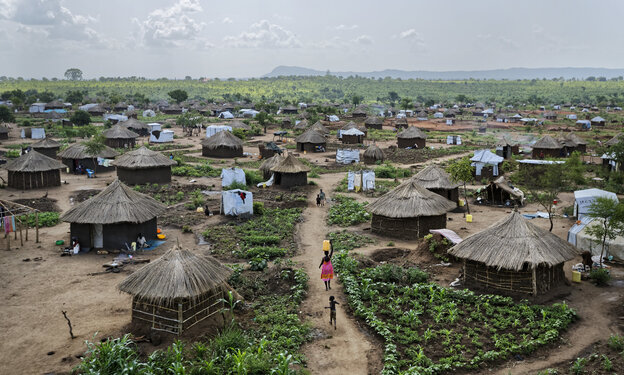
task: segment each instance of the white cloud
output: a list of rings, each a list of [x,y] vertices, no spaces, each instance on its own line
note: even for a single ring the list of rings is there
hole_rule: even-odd
[[[337,26],[336,25],[335,30],[341,31],[345,31],[354,30],[358,28],[358,25],[354,24],[349,26],[342,24],[341,24]]]
[[[231,18],[227,17],[225,17],[222,21],[223,24],[232,24],[233,22]]]
[[[359,43],[357,44],[369,45],[373,43],[373,39],[370,36],[366,35],[361,35],[354,39],[354,42]]]
[[[199,34],[205,24],[195,19],[191,16],[203,10],[198,0],[179,0],[168,8],[162,8],[156,9],[150,13],[144,21],[132,20],[139,26],[140,32],[140,38],[143,44],[149,46],[179,46],[183,45],[185,41],[192,41],[198,39]]]
[[[476,38],[488,43],[494,44],[497,47],[503,47],[515,49],[519,47],[518,43],[511,39],[507,37],[500,35],[494,35],[487,33],[489,34],[478,34]]]
[[[423,35],[415,30],[416,29],[411,28],[401,32],[397,35],[393,36],[393,38],[398,38],[405,41],[409,42],[413,48],[420,51],[424,51],[426,49],[426,45],[425,40]]]
[[[238,36],[225,36],[224,41],[228,46],[243,48],[297,48],[302,47],[302,44],[295,34],[279,25],[273,24],[266,20],[262,20],[251,25],[248,31],[240,33]]]
[[[399,34],[400,39],[422,39],[422,35],[412,28],[404,31]]]

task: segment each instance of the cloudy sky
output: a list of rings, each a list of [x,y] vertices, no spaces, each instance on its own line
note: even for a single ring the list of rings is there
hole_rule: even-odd
[[[622,16],[624,12],[624,0],[536,0],[514,1],[486,0],[427,1],[407,0],[314,0],[240,0],[220,1],[196,0],[0,0],[0,75],[29,78],[61,77],[67,68],[78,67],[87,79],[105,76],[185,77],[253,77],[267,73],[279,65],[296,65],[320,70],[345,71],[366,71],[388,69],[419,70],[479,70],[518,67],[593,67],[624,68],[624,58]]]

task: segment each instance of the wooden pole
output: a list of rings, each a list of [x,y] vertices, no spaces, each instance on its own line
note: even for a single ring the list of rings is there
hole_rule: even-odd
[[[36,243],[39,243],[39,212],[36,212],[35,216],[36,226]]]
[[[178,303],[178,335],[181,335],[183,330],[183,308],[182,303]]]
[[[29,230],[28,220],[25,226],[25,240],[28,241],[28,228]]]
[[[536,296],[537,294],[536,274],[536,269],[537,268],[533,267],[532,272],[532,282],[533,296]]]
[[[19,232],[20,240],[20,246],[24,247],[23,246],[23,239],[22,228],[22,224],[21,220],[18,219]]]
[[[10,251],[10,233],[8,233],[7,237],[6,235],[7,241],[7,251]]]

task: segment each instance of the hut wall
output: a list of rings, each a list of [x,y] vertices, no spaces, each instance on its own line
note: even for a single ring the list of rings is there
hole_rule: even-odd
[[[326,143],[317,144],[309,143],[303,143],[297,142],[297,150],[303,152],[303,151],[310,152],[316,152],[316,146],[321,146],[326,149]]]
[[[128,169],[121,167],[117,167],[117,177],[124,183],[128,185],[135,185],[153,183],[165,184],[171,182],[171,166],[166,166],[164,167],[138,169]]]
[[[451,201],[456,202],[460,201],[459,200],[459,192],[458,188],[453,188],[455,189],[426,189],[428,190],[439,195],[444,197]]]
[[[156,239],[157,223],[157,219],[155,218],[143,223],[120,223],[105,225],[103,226],[104,248],[109,249],[119,249],[125,246],[125,242],[129,245],[137,239],[139,233],[142,233],[148,241]]]
[[[364,163],[367,164],[375,164],[378,160],[374,158],[370,157],[368,157],[364,156],[363,159]]]
[[[42,154],[51,158],[56,159],[57,154],[60,148],[59,147],[49,148],[37,148],[33,147],[33,151],[34,150]]]
[[[476,169],[473,170],[473,173],[477,179],[493,179],[498,176],[494,176],[494,167],[490,165],[484,165],[481,170],[481,175],[478,176],[474,173],[476,173]],[[501,175],[500,166],[499,167],[499,175]]]
[[[362,143],[363,136],[353,135],[342,135],[342,137],[341,139],[343,144],[355,144]]]
[[[266,159],[272,157],[276,152],[276,151],[270,148],[267,148],[263,145],[259,145],[259,152],[261,156],[261,158]]]
[[[399,148],[404,148],[413,147],[415,144],[419,150],[425,147],[426,141],[425,139],[419,138],[398,138],[397,140],[397,144]]]
[[[206,147],[202,147],[202,155],[206,157],[219,158],[228,158],[243,157],[243,147],[239,148],[219,147],[212,149]]]
[[[127,139],[106,139],[105,142],[106,145],[112,148],[132,148],[134,147],[136,142],[135,138],[129,138]]]
[[[70,159],[62,158],[62,163],[69,167],[71,173],[73,173],[78,165],[78,164],[82,164],[86,168],[91,169],[95,169],[96,173],[106,172],[114,170],[115,168],[114,166],[106,167],[97,164],[97,157],[95,163],[95,165],[92,158],[84,159]]]
[[[307,185],[307,172],[293,173],[283,173],[275,172],[275,184],[285,188],[296,186],[303,186]]]
[[[128,129],[136,133],[140,136],[142,137],[145,136],[149,136],[149,132],[148,129],[144,128],[137,129],[130,127],[128,127]]]
[[[26,190],[32,189],[52,187],[61,185],[60,170],[56,170],[37,172],[26,172],[8,171],[8,186],[15,189]]]
[[[534,159],[547,157],[551,157],[555,158],[564,156],[563,149],[550,149],[534,148],[532,151],[532,158]]]
[[[365,127],[368,129],[375,129],[382,130],[382,124],[373,124],[365,123]]]
[[[402,239],[408,239],[421,238],[428,234],[430,229],[439,229],[446,228],[446,214],[442,215],[410,218],[391,218],[373,214],[371,227],[373,232],[385,236]]]
[[[0,140],[7,140],[9,139],[8,132],[6,133],[0,133]]]
[[[86,224],[70,223],[70,237],[72,238],[76,237],[82,248],[92,248],[91,231],[91,224]]]

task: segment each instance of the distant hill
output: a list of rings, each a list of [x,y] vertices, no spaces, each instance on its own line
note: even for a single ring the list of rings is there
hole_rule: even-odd
[[[591,76],[611,78],[615,77],[624,76],[624,69],[592,68],[516,68],[476,71],[408,71],[389,69],[380,71],[364,72],[330,72],[331,75],[345,77],[358,75],[357,76],[369,78],[383,78],[387,77],[406,79],[447,80],[466,79],[507,79],[511,80],[522,79],[540,79],[544,78],[549,79],[562,77],[566,79],[576,78],[577,79],[584,79]],[[279,66],[262,77],[295,76],[319,76],[326,75],[328,71],[323,71],[294,66]]]

